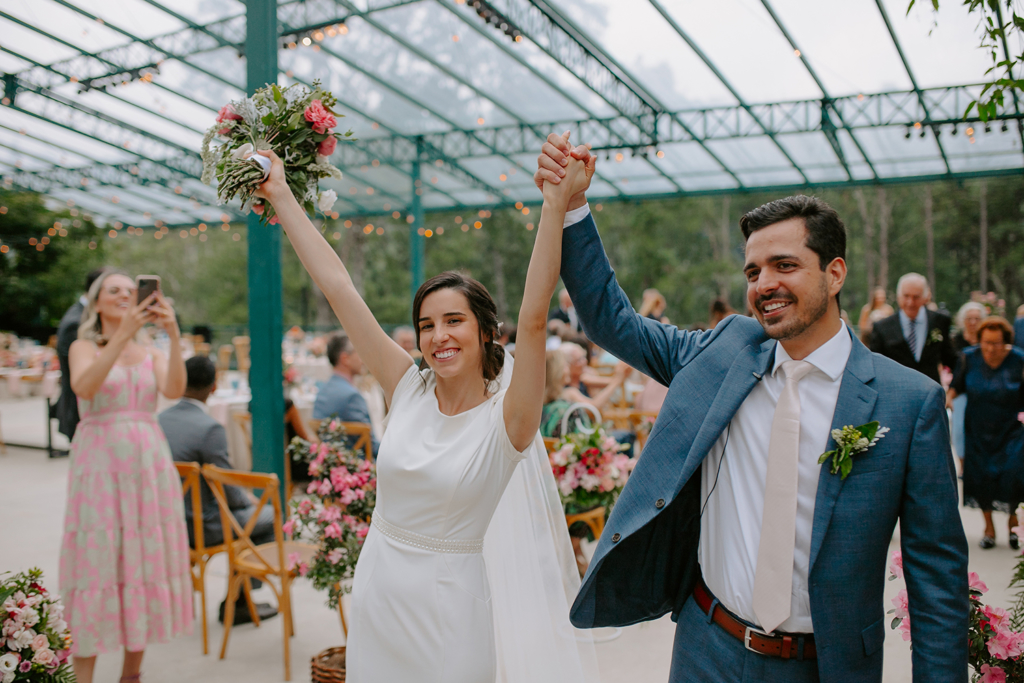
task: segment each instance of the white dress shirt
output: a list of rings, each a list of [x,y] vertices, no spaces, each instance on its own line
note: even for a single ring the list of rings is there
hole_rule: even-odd
[[[923,351],[926,344],[928,328],[927,321],[927,310],[923,305],[919,310],[915,319],[912,322],[902,309],[898,313],[904,337],[909,342],[909,334],[911,325],[914,325],[915,339],[915,346],[911,350],[916,361],[920,362]]]
[[[776,344],[774,365],[747,397],[704,461],[702,469],[701,494],[702,518],[698,557],[706,584],[726,609],[750,623],[758,624],[753,608],[753,590],[761,532],[771,427],[777,402],[785,384],[784,378],[778,371],[782,363],[792,359],[781,344]],[[843,374],[852,349],[850,333],[844,323],[836,335],[804,359],[816,367],[798,385],[801,405],[798,489],[792,591],[791,615],[776,630],[793,633],[813,633],[808,584],[812,527],[820,469],[818,459],[826,450]]]

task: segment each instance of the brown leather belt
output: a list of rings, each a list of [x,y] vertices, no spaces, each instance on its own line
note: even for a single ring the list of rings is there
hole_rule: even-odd
[[[770,635],[749,626],[731,614],[715,601],[701,579],[695,587],[693,595],[697,604],[706,615],[714,604],[713,621],[728,633],[743,643],[747,649],[759,654],[787,659],[807,660],[816,659],[816,652],[813,634],[790,634]]]

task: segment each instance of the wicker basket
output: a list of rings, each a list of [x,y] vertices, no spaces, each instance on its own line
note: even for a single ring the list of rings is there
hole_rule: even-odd
[[[346,648],[344,646],[328,648],[311,659],[311,683],[343,683],[346,679],[345,658]]]

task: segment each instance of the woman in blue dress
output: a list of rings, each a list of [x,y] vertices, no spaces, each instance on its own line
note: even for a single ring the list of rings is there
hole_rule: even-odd
[[[996,536],[991,514],[994,508],[1010,513],[1009,528],[1017,526],[1016,510],[1024,496],[1024,427],[1017,417],[1024,409],[1024,388],[1021,383],[1024,372],[1024,351],[1013,346],[1013,329],[1005,319],[993,316],[984,320],[978,328],[979,344],[964,351],[949,392],[950,402],[960,395],[968,395],[965,417],[965,452],[963,472],[964,505],[981,509],[985,519],[985,531],[980,546],[984,549],[994,548]],[[1020,546],[1016,535],[1010,532],[1009,545],[1016,550]]]

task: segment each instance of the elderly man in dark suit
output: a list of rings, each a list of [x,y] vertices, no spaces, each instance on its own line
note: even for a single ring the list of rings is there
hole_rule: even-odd
[[[209,415],[206,401],[215,388],[217,368],[207,356],[194,356],[186,361],[187,386],[181,401],[160,414],[158,418],[176,462],[194,462],[200,465],[210,464],[218,467],[231,469],[228,457],[226,431],[222,425]],[[223,531],[217,503],[207,483],[201,479],[201,495],[204,540],[207,547],[223,543]],[[255,501],[241,489],[225,485],[225,493],[233,515],[244,528],[255,510]],[[273,509],[264,506],[250,537],[256,545],[274,542]],[[242,593],[235,611],[234,624],[249,623],[251,618]],[[261,620],[277,615],[277,610],[267,603],[256,603],[257,612]],[[191,505],[185,504],[185,512],[190,545],[194,545],[194,531]],[[221,602],[219,618],[223,623],[225,604]],[[252,586],[259,587],[259,583],[254,581]]]
[[[931,299],[931,292],[927,281],[921,274],[907,273],[900,278],[897,287],[897,301],[900,309],[897,313],[874,323],[870,339],[870,349],[922,374],[939,383],[939,365],[952,368],[956,365],[957,355],[952,345],[950,332],[951,320],[947,315],[926,309]]]
[[[58,428],[69,440],[73,438],[79,419],[77,399],[71,388],[69,361],[69,350],[71,345],[78,337],[78,328],[88,302],[88,294],[93,284],[106,269],[98,268],[88,273],[85,283],[85,293],[66,311],[59,324],[57,335],[57,353],[61,371],[61,393],[52,415],[58,419]]]

